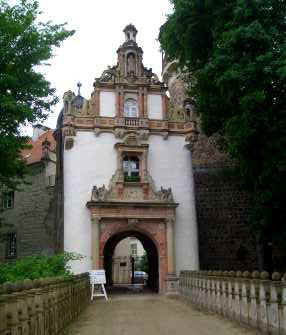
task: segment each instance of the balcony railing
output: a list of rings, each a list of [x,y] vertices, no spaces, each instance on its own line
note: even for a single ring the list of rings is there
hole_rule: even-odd
[[[139,119],[137,118],[124,118],[124,122],[125,126],[138,127],[139,125]]]

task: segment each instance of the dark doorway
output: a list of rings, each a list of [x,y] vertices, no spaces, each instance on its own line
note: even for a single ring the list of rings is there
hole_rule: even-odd
[[[154,292],[159,292],[159,262],[158,251],[156,246],[152,239],[143,233],[136,231],[129,230],[116,234],[108,239],[104,247],[104,268],[106,272],[107,285],[113,285],[112,278],[112,260],[115,248],[120,241],[128,237],[134,237],[138,239],[142,244],[146,252],[149,266],[148,271],[147,287]]]

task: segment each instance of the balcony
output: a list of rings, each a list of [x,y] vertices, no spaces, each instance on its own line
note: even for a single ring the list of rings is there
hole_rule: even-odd
[[[139,118],[131,118],[125,117],[124,120],[124,125],[130,127],[138,127],[139,125],[139,120],[140,122]]]

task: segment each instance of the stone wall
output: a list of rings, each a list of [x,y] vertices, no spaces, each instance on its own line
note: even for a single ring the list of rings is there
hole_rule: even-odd
[[[225,318],[236,321],[246,326],[258,329],[263,333],[268,334],[282,335],[286,334],[286,273],[281,281],[281,276],[278,272],[272,274],[272,280],[269,280],[269,274],[265,272],[260,273],[256,271],[252,273],[246,271],[242,273],[241,272],[227,271],[223,272],[217,271],[184,271],[180,273],[179,286],[179,291],[184,298],[192,303],[195,308],[217,314]]]
[[[217,269],[224,270],[233,268],[241,270],[252,269],[257,269],[255,244],[251,237],[247,223],[248,215],[248,196],[241,188],[240,182],[234,177],[230,175],[224,169],[208,169],[196,168],[194,172],[196,203],[199,232],[199,242],[200,264],[201,269]]]
[[[76,319],[81,312],[88,304],[90,297],[90,290],[88,278],[88,274],[83,274],[65,278],[65,277],[41,279],[32,281],[28,280],[16,283],[7,283],[0,286],[0,334],[27,335],[52,335],[63,334],[63,329],[72,321]]]
[[[209,138],[201,132],[200,120],[193,109],[190,115],[196,122],[198,132],[196,141],[192,142],[192,160],[195,194],[199,241],[199,247],[200,269],[213,269],[218,268],[222,270],[232,268],[243,270],[256,268],[256,255],[254,243],[250,236],[247,224],[248,214],[248,197],[246,193],[242,191],[239,181],[229,173],[234,164],[226,154],[219,149],[220,137],[215,134]],[[169,63],[165,57],[165,62],[163,65],[163,77],[168,86],[170,97],[169,113],[178,119],[186,117],[185,102],[187,101],[186,86],[178,74],[175,62]]]
[[[4,210],[1,214],[0,241],[0,261],[6,260],[6,234],[12,232],[16,232],[17,248],[17,258],[44,253],[51,253],[54,249],[55,201],[54,186],[49,186],[44,163],[40,162],[29,166],[29,173],[26,179],[27,183],[20,186],[21,191],[16,191],[14,195],[14,204],[13,208]]]

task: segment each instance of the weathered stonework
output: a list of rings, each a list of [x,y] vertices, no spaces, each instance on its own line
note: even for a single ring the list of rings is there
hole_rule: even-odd
[[[208,137],[201,132],[200,125],[200,121],[197,116],[193,107],[192,100],[187,97],[186,92],[186,88],[178,74],[176,66],[176,62],[169,62],[166,56],[163,63],[163,78],[169,89],[170,95],[170,103],[169,114],[174,119],[191,120],[194,131],[185,137],[192,154],[192,161],[195,190],[196,208],[199,232],[199,243],[200,265],[201,269],[227,269],[231,268],[240,269],[254,269],[256,262],[256,256],[254,242],[250,236],[247,225],[248,213],[248,197],[246,193],[242,191],[239,181],[224,171],[232,168],[234,164],[225,153],[219,150],[219,136],[215,135]]]
[[[56,208],[55,197],[55,177],[56,169],[54,147],[50,153],[48,149],[44,144],[42,148],[42,141],[45,145],[48,136],[51,142],[53,133],[49,130],[48,135],[45,132],[36,142],[31,152],[25,154],[31,162],[28,166],[29,172],[26,179],[26,184],[20,185],[21,191],[15,191],[13,208],[6,209],[1,213],[0,242],[0,261],[6,261],[7,244],[6,233],[16,233],[16,250],[17,258],[40,254],[46,254],[53,253],[55,249],[55,212]]]
[[[248,198],[246,193],[242,191],[239,181],[235,178],[224,174],[223,170],[211,169],[206,170],[202,169],[194,169],[194,174],[196,197],[196,203],[199,231],[200,261],[201,269],[216,269],[225,270],[231,268],[243,270],[256,268],[256,258],[255,245],[252,239],[246,222],[248,218]]]

